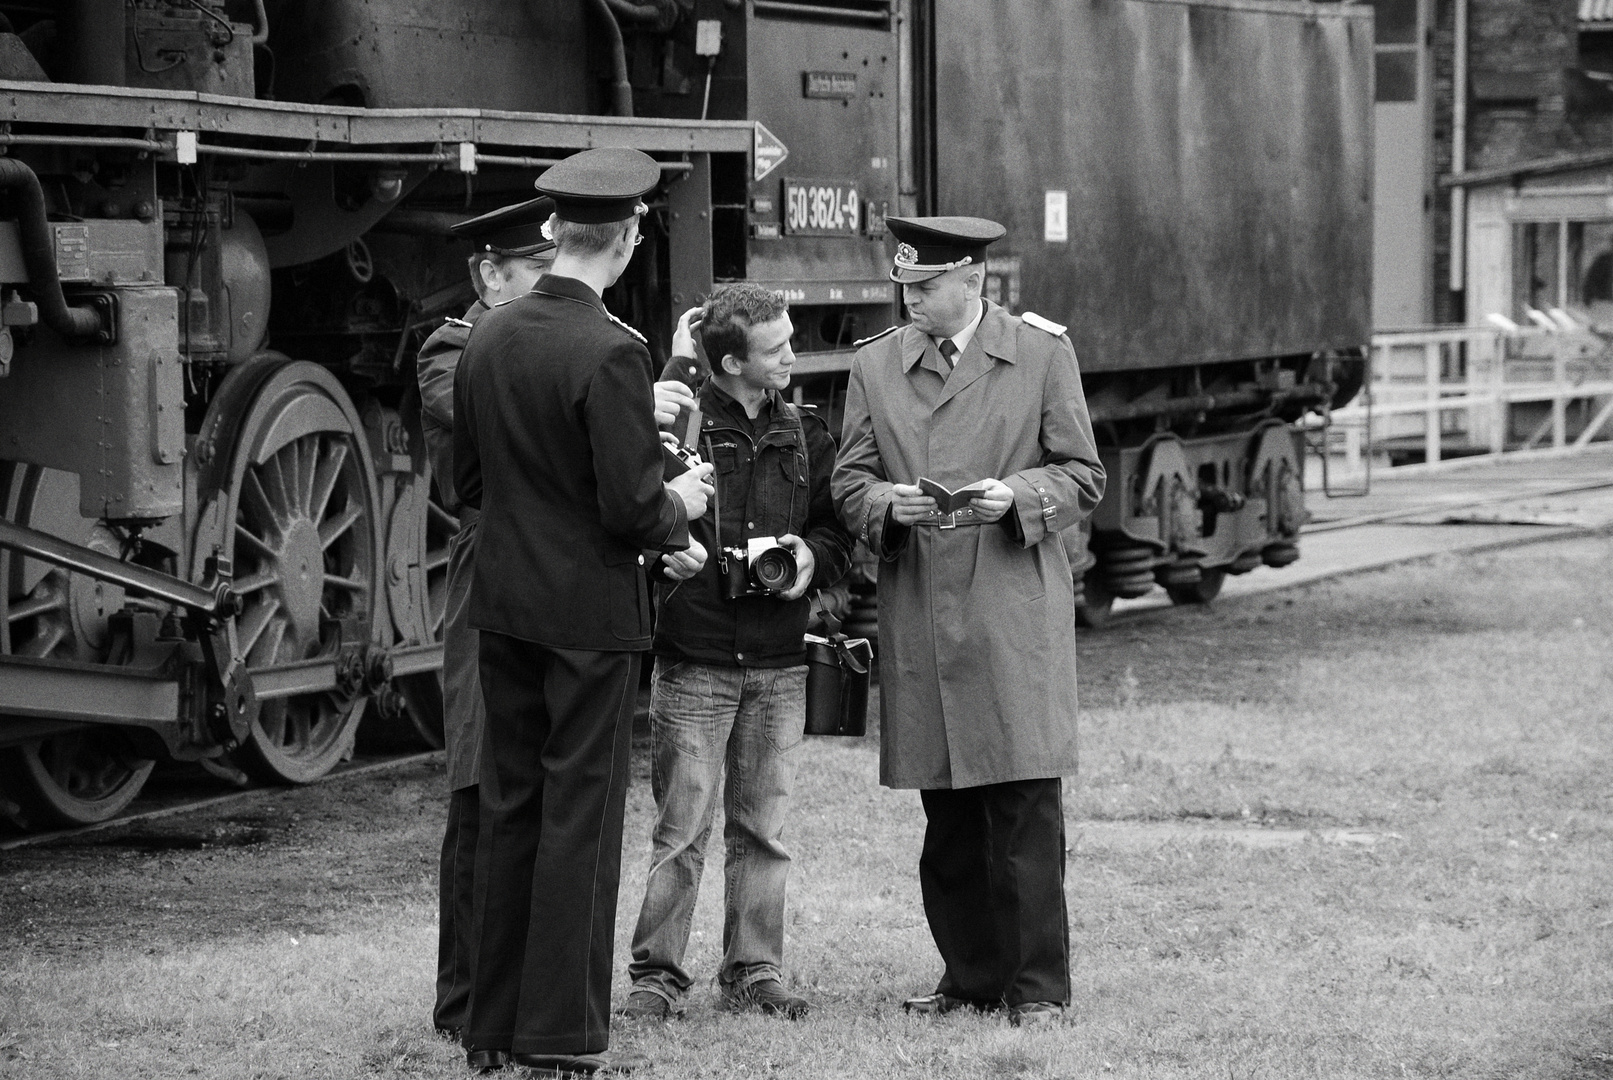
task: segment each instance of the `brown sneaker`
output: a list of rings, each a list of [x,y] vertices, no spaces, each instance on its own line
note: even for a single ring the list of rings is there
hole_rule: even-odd
[[[670,1018],[671,1012],[670,1003],[662,995],[650,990],[634,990],[630,994],[625,1004],[618,1009],[618,1014],[627,1019],[650,1022],[663,1022]]]
[[[767,1014],[782,1016],[791,1019],[799,1019],[810,1013],[811,1005],[807,1000],[788,993],[777,979],[764,979],[750,984],[742,989],[731,993],[725,989],[723,996],[726,1006],[736,1011],[755,1009]]]

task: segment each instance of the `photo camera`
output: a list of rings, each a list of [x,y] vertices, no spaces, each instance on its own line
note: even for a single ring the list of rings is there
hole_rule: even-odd
[[[795,556],[774,537],[751,538],[744,546],[730,546],[721,548],[720,567],[726,598],[730,600],[745,596],[778,594],[787,591],[794,582],[799,568]]]

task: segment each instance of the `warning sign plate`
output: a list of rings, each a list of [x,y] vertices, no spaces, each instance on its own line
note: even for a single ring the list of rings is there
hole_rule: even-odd
[[[761,123],[754,123],[753,180],[759,182],[779,167],[788,156],[789,151],[785,144]]]

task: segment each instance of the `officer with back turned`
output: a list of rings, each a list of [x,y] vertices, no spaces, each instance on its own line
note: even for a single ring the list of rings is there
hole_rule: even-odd
[[[459,518],[459,528],[451,544],[447,574],[444,631],[444,724],[450,804],[440,863],[440,916],[438,972],[433,1021],[438,1033],[457,1040],[464,1025],[469,992],[473,885],[478,829],[478,769],[484,712],[477,671],[477,632],[468,624],[468,605],[478,510],[461,504],[453,484],[453,382],[460,358],[474,324],[491,308],[527,292],[552,263],[554,244],[540,232],[554,209],[553,200],[543,197],[501,208],[452,226],[450,231],[475,243],[467,265],[479,298],[461,319],[450,318],[426,340],[418,355],[417,374],[421,393],[422,427],[433,474],[443,506]]]
[[[480,632],[480,676],[487,714],[481,765],[476,950],[468,1018],[462,1039],[471,1067],[485,1070],[513,1062],[553,1075],[628,1071],[643,1059],[608,1051],[612,954],[633,710],[642,654],[652,643],[647,563],[680,580],[697,573],[706,553],[689,539],[688,522],[705,512],[711,466],[703,464],[663,484],[663,453],[654,415],[651,360],[641,336],[608,313],[601,295],[624,272],[639,240],[642,197],[659,182],[659,165],[638,151],[610,147],[577,154],[546,172],[537,185],[558,204],[549,226],[557,251],[554,267],[528,293],[483,315],[468,343],[455,380],[455,470],[460,496],[481,511],[469,619]]]

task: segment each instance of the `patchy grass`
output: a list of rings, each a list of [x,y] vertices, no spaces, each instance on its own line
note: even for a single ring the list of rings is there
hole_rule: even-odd
[[[1207,1077],[1613,1078],[1613,671],[1613,544],[1590,539],[1469,558],[1448,558],[1198,611],[1179,611],[1082,638],[1083,777],[1068,786],[1070,900],[1077,1008],[1071,1024],[1022,1033],[991,1017],[907,1018],[898,1001],[932,989],[939,968],[919,904],[915,867],[923,820],[916,794],[878,788],[874,742],[808,742],[790,844],[796,852],[786,953],[791,979],[819,1008],[801,1023],[722,1013],[705,981],[679,1023],[617,1029],[615,1043],[648,1052],[664,1077]],[[70,846],[0,854],[0,1077],[450,1077],[463,1075],[462,1057],[428,1029],[435,942],[434,862],[441,824],[440,772],[421,767],[391,778],[268,795],[230,818],[193,815]],[[642,890],[651,806],[647,782],[632,788],[618,935],[620,969]],[[720,953],[720,868],[712,865],[697,913],[689,967],[709,981]],[[1358,829],[1370,843],[1326,844],[1304,830]],[[1254,847],[1235,840],[1249,830],[1297,842]]]

